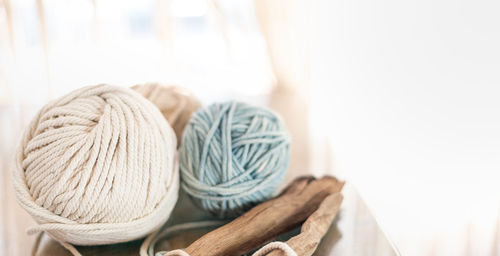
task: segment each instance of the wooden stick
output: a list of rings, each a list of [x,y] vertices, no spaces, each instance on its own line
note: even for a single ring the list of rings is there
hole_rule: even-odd
[[[340,192],[344,183],[330,176],[319,179],[315,179],[312,177],[302,177],[295,180],[276,198],[255,207],[243,215],[229,223],[205,235],[187,247],[185,251],[192,256],[209,256],[240,255],[245,254],[271,240],[283,233],[297,227],[314,212],[318,209],[321,203],[329,196]],[[314,219],[322,219],[326,208],[338,203],[339,197],[335,196],[328,200],[325,204],[322,211]],[[310,224],[304,230],[312,228]]]
[[[309,256],[313,254],[321,240],[328,230],[340,208],[341,203],[343,199],[342,195],[338,192],[327,197],[321,204],[317,211],[316,211],[306,220],[302,226],[300,234],[289,239],[286,243],[300,256]],[[281,256],[286,255],[281,251],[275,250],[267,254],[267,256]]]

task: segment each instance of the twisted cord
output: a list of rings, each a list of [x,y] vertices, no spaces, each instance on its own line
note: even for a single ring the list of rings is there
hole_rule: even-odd
[[[131,89],[107,85],[96,85],[82,88],[49,103],[42,108],[34,118],[25,132],[16,154],[16,167],[13,173],[13,184],[19,204],[37,221],[38,225],[29,229],[27,233],[32,234],[44,231],[74,254],[79,255],[71,244],[82,245],[108,244],[128,241],[142,237],[163,225],[173,208],[178,197],[179,181],[175,134],[156,107]]]
[[[201,107],[201,103],[191,92],[184,88],[176,86],[165,86],[155,83],[149,83],[145,84],[132,86],[132,88],[154,104],[168,121],[174,130],[177,137],[178,145],[179,146],[182,139],[183,132],[193,112]]]
[[[261,248],[253,254],[251,255],[254,256],[264,256],[274,250],[280,250],[284,252],[286,256],[297,256],[296,252],[287,244],[283,242],[277,241],[269,243],[268,244]],[[159,252],[155,255],[157,256],[190,256],[188,253],[182,250],[178,249],[175,250],[167,252]]]
[[[221,226],[227,223],[229,221],[200,221],[196,222],[190,222],[186,223],[178,224],[156,232],[147,237],[141,247],[140,252],[140,256],[155,256],[155,247],[157,242],[163,238],[167,238],[177,233],[195,229],[206,228],[212,227],[213,228]],[[188,255],[187,253],[181,250],[174,250],[169,252],[161,251],[156,253],[156,255],[176,255],[176,253],[183,256]]]
[[[252,255],[253,256],[264,256],[268,254],[270,252],[274,250],[280,250],[284,252],[286,256],[297,256],[296,252],[287,244],[283,242],[277,241],[268,244],[261,248]]]

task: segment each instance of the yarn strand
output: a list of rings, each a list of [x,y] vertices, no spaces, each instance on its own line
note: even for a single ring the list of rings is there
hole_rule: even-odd
[[[297,256],[296,252],[287,244],[283,242],[277,241],[268,244],[261,248],[252,255],[253,256],[264,256],[268,254],[270,252],[274,250],[280,250],[284,252],[286,256]]]
[[[166,252],[162,251],[155,253],[154,252],[156,244],[161,239],[169,237],[177,233],[195,229],[206,228],[213,228],[221,226],[227,223],[229,221],[199,221],[197,222],[191,222],[179,224],[166,228],[162,230],[159,230],[148,236],[142,245],[140,251],[140,256],[170,255]],[[181,251],[181,250],[170,251],[171,255],[175,255],[174,253]],[[184,251],[182,255],[188,255]]]
[[[267,244],[251,255],[254,256],[264,256],[274,250],[281,250],[285,255],[286,256],[297,256],[297,253],[287,244],[283,242],[279,241],[275,241]],[[152,256],[190,256],[188,253],[183,250],[179,249],[178,249],[167,252],[159,252],[155,255],[149,255]]]

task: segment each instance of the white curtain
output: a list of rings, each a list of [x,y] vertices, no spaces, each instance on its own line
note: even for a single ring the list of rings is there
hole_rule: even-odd
[[[275,79],[273,90],[271,94],[270,105],[282,114],[292,134],[292,154],[291,167],[288,173],[289,180],[296,175],[313,174],[318,174],[317,170],[311,169],[311,151],[309,119],[310,87],[310,37],[308,32],[310,28],[310,18],[309,13],[310,5],[309,1],[293,0],[255,0],[256,12],[261,27],[262,33],[265,37]]]

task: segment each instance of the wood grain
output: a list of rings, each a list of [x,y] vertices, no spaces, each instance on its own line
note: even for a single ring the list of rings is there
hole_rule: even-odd
[[[308,256],[313,255],[321,240],[328,230],[339,210],[343,199],[343,197],[340,193],[336,193],[329,196],[324,200],[316,211],[306,220],[302,226],[300,234],[293,237],[285,242],[300,256]],[[275,250],[267,254],[267,256],[279,256],[286,255],[281,251]]]

